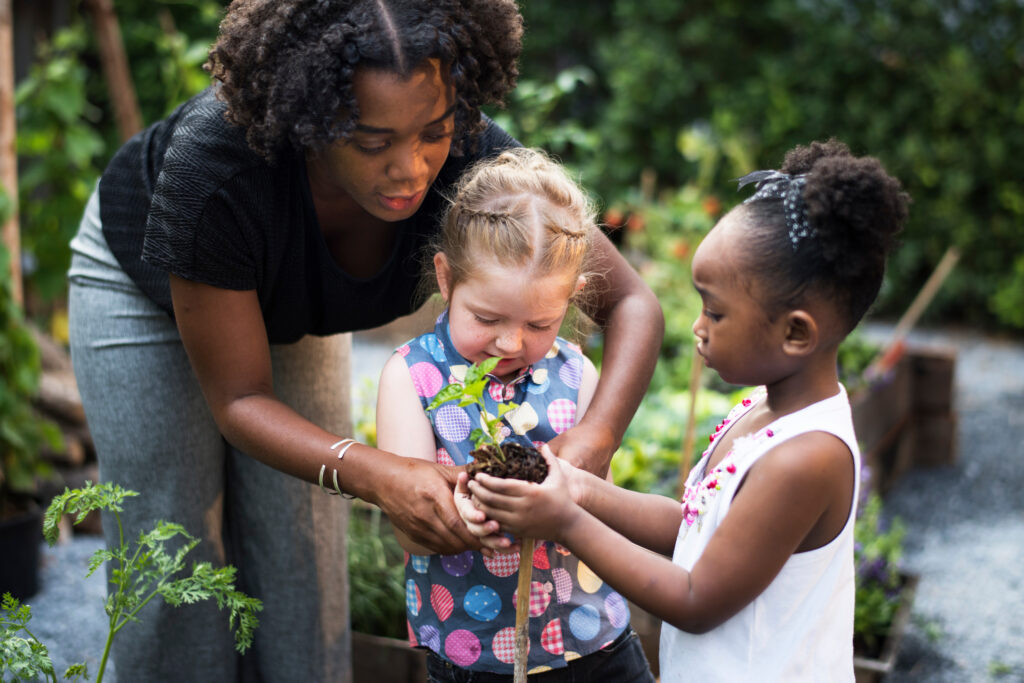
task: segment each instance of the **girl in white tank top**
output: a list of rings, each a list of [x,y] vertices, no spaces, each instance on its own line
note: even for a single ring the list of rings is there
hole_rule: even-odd
[[[491,547],[501,547],[501,533],[557,540],[630,601],[664,620],[660,649],[661,681],[853,681],[852,634],[854,599],[853,537],[860,461],[847,396],[837,377],[837,348],[876,298],[884,272],[885,257],[905,219],[909,198],[875,158],[853,156],[845,145],[833,140],[790,150],[780,171],[757,171],[740,180],[740,186],[756,182],[756,193],[721,219],[695,252],[691,276],[704,305],[693,327],[700,357],[728,383],[760,387],[732,411],[710,437],[710,445],[688,479],[682,501],[624,490],[546,455],[551,473],[542,485],[478,476],[470,483],[464,474],[456,494],[465,521]]]

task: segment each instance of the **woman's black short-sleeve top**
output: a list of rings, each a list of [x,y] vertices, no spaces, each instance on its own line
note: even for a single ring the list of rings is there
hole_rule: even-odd
[[[301,152],[284,156],[271,166],[247,146],[243,130],[224,121],[225,105],[208,88],[127,142],[114,157],[100,181],[100,209],[104,236],[125,272],[161,308],[173,316],[167,273],[227,289],[257,291],[270,343],[292,343],[307,334],[323,335],[372,328],[414,311],[425,247],[438,229],[448,189],[470,163],[518,143],[490,120],[472,155],[449,157],[416,214],[399,224],[393,252],[381,271],[368,279],[353,278],[336,265],[320,232]]]

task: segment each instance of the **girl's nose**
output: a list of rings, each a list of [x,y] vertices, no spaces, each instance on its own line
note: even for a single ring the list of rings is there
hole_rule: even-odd
[[[702,314],[697,317],[692,325],[691,329],[695,336],[699,339],[703,340],[702,325],[701,327]]]
[[[513,330],[508,330],[499,335],[496,341],[496,347],[502,354],[509,355],[516,353],[521,349],[522,343],[522,332],[518,329]]]

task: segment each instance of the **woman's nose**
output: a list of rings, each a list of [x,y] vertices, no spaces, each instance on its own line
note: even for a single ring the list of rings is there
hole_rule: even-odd
[[[397,148],[387,168],[387,177],[394,182],[405,182],[420,179],[427,171],[426,157],[413,145]]]

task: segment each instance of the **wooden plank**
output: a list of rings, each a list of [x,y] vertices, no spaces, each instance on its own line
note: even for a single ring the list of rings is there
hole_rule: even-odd
[[[126,141],[142,129],[142,119],[123,44],[122,36],[116,14],[111,0],[86,0],[84,4],[92,15],[103,69],[114,108],[117,124],[122,141]]]
[[[20,307],[23,303],[22,276],[20,258],[20,239],[17,209],[18,194],[14,92],[13,39],[13,18],[10,0],[0,0],[0,183],[13,207],[12,215],[2,225],[2,241],[10,255],[9,264],[13,299]]]

